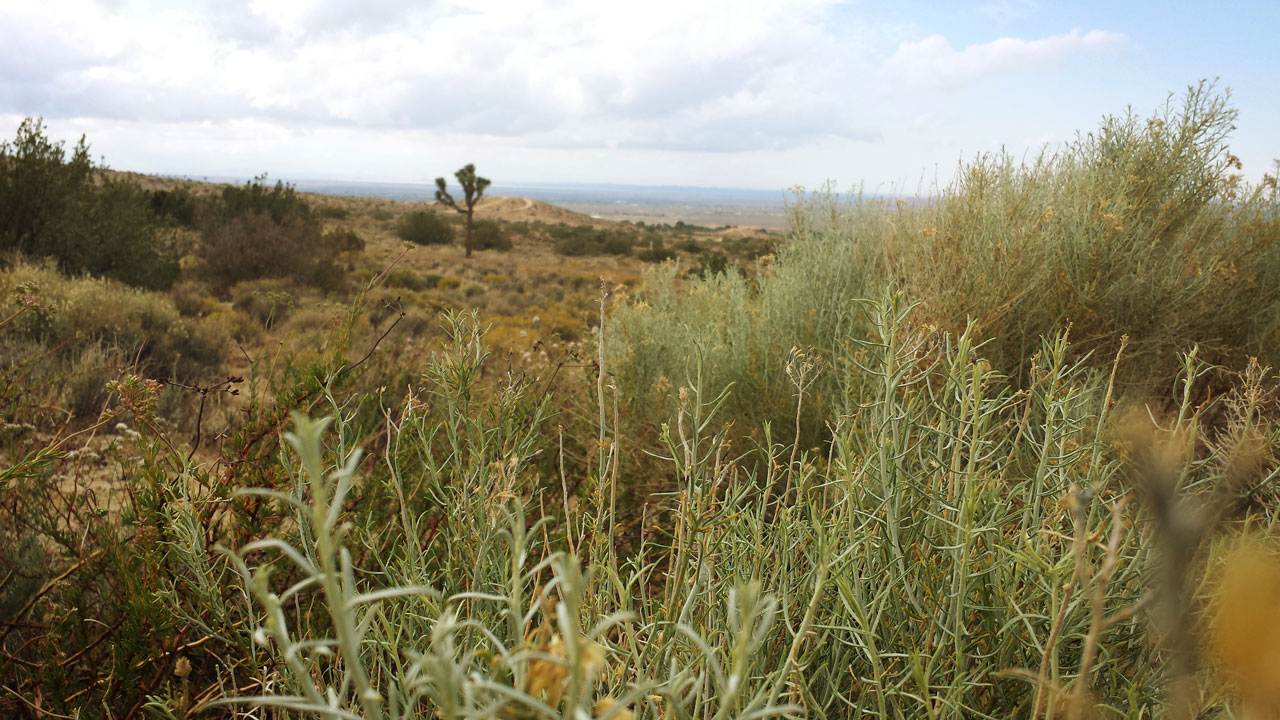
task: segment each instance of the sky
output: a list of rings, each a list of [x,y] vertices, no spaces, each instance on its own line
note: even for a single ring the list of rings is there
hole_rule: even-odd
[[[876,192],[920,192],[949,179],[960,161],[1004,148],[1019,157],[1066,141],[1130,107],[1145,117],[1201,78],[1217,79],[1240,114],[1231,145],[1254,182],[1280,158],[1280,2],[1042,2],[1034,0],[860,2],[832,0],[424,0],[194,0],[0,0],[0,138],[11,138],[24,116],[42,116],[51,136],[72,141],[86,134],[94,155],[113,168],[160,174],[397,182],[428,182],[472,161],[499,188],[502,183],[607,183],[783,189],[827,184]]]

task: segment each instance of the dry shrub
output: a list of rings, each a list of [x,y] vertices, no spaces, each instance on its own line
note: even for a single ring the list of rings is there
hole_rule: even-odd
[[[65,278],[52,268],[20,263],[0,274],[0,295],[10,302],[14,290],[20,286],[33,288],[38,307],[17,316],[11,331],[36,341],[58,353],[74,354],[93,343],[118,350],[130,359],[137,358],[155,373],[189,379],[210,371],[221,363],[226,341],[226,320],[182,317],[170,298],[131,288],[115,281],[87,278]]]

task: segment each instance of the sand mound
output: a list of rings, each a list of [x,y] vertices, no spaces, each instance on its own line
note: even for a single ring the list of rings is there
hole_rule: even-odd
[[[511,222],[530,221],[540,221],[546,223],[564,223],[572,225],[609,225],[613,223],[542,202],[526,198],[489,196],[482,198],[476,207],[477,217]]]

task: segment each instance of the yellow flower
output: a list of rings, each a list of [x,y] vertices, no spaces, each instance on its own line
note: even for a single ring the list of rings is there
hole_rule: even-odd
[[[551,656],[556,659],[545,659],[541,658],[530,661],[529,665],[525,691],[531,696],[542,700],[553,707],[559,705],[568,674],[566,649],[561,637],[556,634],[549,643],[536,647],[537,651]]]
[[[607,713],[620,704],[617,701],[608,697],[599,699],[594,708],[597,718],[603,717]],[[614,712],[611,718],[618,720],[633,720],[634,716],[633,710],[624,707]]]
[[[1240,689],[1246,706],[1246,717],[1275,717],[1274,712],[1280,709],[1280,622],[1280,560],[1275,553],[1256,543],[1246,543],[1228,559],[1215,597],[1216,607],[1211,637],[1213,645],[1227,673]]]
[[[542,700],[552,707],[560,706],[569,676],[569,664],[567,648],[562,637],[556,634],[549,642],[535,646],[533,650],[551,657],[534,659],[529,662],[524,691],[531,696]],[[578,680],[583,683],[591,683],[605,667],[605,655],[604,648],[596,642],[589,642],[582,649],[578,673]]]

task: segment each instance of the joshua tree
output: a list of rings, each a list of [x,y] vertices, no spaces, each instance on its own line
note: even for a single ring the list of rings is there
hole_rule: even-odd
[[[474,164],[469,164],[455,173],[455,177],[462,188],[464,193],[464,204],[460,206],[448,192],[445,178],[441,177],[436,179],[436,200],[451,208],[465,216],[465,241],[466,257],[471,257],[473,250],[473,219],[474,207],[483,195],[484,191],[491,183],[489,179],[477,176]]]

